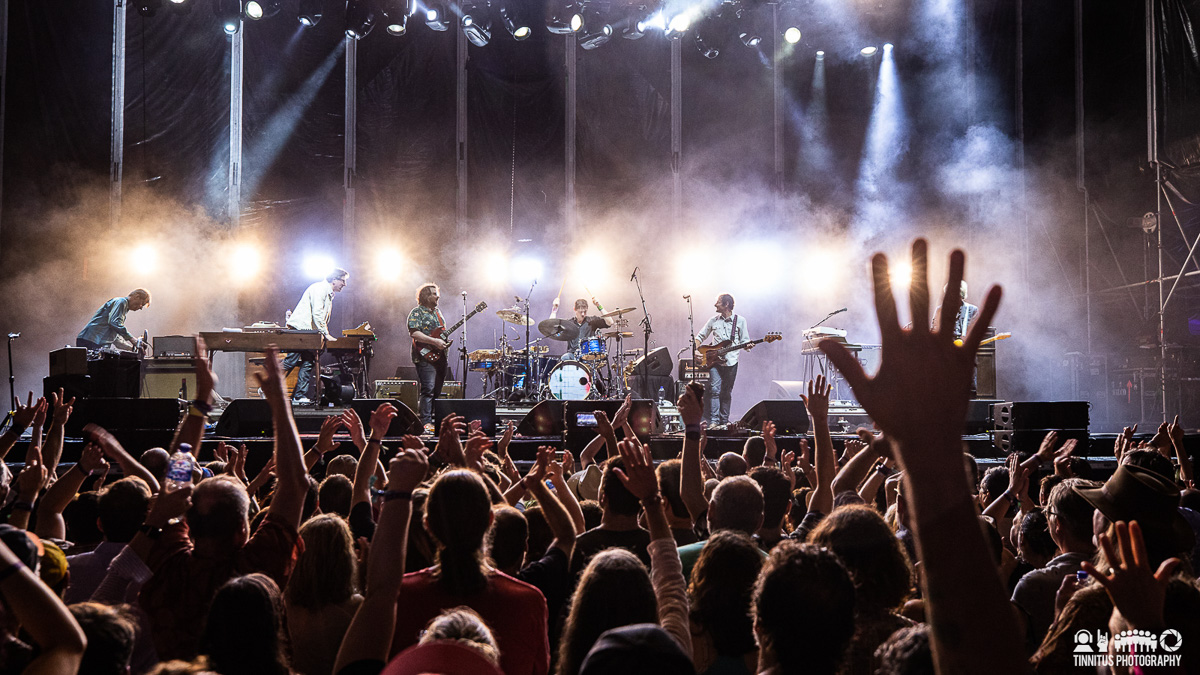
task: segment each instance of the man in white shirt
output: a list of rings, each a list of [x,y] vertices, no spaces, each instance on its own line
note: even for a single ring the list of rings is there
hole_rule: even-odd
[[[344,289],[348,279],[348,271],[336,267],[323,281],[316,282],[309,286],[287,320],[287,327],[298,330],[318,330],[328,343],[336,340],[331,334],[327,326],[331,313],[334,294]],[[311,403],[313,376],[316,369],[317,353],[312,351],[291,352],[282,360],[282,367],[286,376],[299,364],[300,370],[292,396],[293,403],[300,404]]]
[[[714,427],[728,424],[731,405],[732,390],[736,377],[739,351],[732,351],[717,359],[717,364],[710,368],[710,380],[705,402],[706,414],[710,427]],[[732,344],[749,341],[749,335],[745,318],[733,314],[734,300],[730,294],[720,294],[714,304],[717,314],[708,320],[696,337],[698,345],[710,336],[714,336],[714,343],[720,343],[728,340]],[[746,349],[750,349],[753,345],[747,345]]]

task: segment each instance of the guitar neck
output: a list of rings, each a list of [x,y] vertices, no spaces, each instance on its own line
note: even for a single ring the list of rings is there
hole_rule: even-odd
[[[764,341],[764,339],[760,339],[756,340],[753,340],[723,348],[716,351],[717,355],[723,355],[730,352],[746,348],[748,346],[760,343]]]

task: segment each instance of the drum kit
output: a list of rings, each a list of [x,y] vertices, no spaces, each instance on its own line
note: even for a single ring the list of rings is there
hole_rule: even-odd
[[[628,321],[624,316],[636,310],[628,308],[605,313],[599,318],[614,320],[611,326],[605,325],[589,337],[580,340],[578,351],[551,357],[549,344],[539,344],[546,340],[567,343],[579,338],[581,327],[569,319],[547,319],[535,324],[542,336],[527,343],[524,349],[514,349],[506,335],[501,335],[496,349],[478,349],[468,354],[468,370],[482,373],[485,385],[484,397],[513,402],[536,402],[544,400],[575,400],[609,398],[623,398],[628,391],[628,374],[635,359],[641,355],[642,349],[624,350],[622,341],[633,336],[627,329]],[[496,315],[505,322],[524,328],[534,325],[534,321],[518,308],[497,310]]]

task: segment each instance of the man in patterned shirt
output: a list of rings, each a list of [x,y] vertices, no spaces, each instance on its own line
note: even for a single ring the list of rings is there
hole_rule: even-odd
[[[418,306],[409,313],[407,321],[408,329],[413,340],[412,357],[420,382],[420,393],[419,414],[428,435],[434,433],[432,409],[432,401],[440,396],[446,374],[447,362],[445,351],[448,345],[445,341],[432,335],[437,329],[445,327],[445,322],[437,307],[440,295],[439,287],[432,283],[425,283],[417,289]]]

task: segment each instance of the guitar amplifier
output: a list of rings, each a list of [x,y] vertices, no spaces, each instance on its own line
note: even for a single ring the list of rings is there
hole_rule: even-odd
[[[707,382],[710,378],[710,371],[702,366],[692,372],[692,359],[680,359],[677,366],[677,379],[682,382],[689,382],[694,380],[698,382]]]
[[[399,400],[415,412],[419,412],[420,382],[413,380],[387,379],[374,380],[374,396],[378,399],[384,399],[393,398]],[[463,399],[463,394],[462,382],[446,380],[443,384],[440,399]]]

